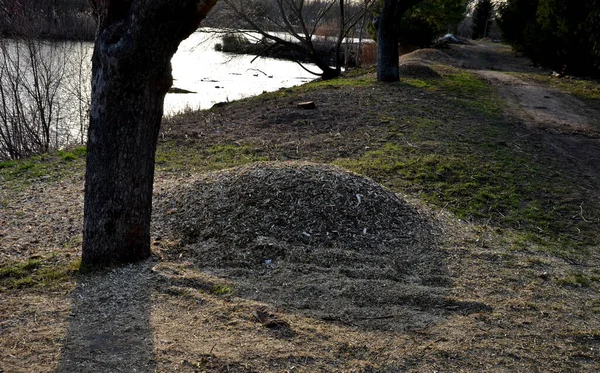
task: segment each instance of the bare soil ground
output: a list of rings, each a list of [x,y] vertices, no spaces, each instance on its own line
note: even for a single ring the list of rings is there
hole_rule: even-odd
[[[172,119],[163,125],[163,144],[170,150],[158,160],[152,233],[154,256],[145,262],[92,274],[52,274],[57,280],[34,286],[9,286],[3,281],[0,296],[0,372],[574,372],[600,371],[600,255],[597,244],[577,260],[536,250],[533,241],[515,248],[514,231],[475,220],[458,219],[443,206],[425,204],[416,191],[394,193],[373,180],[326,164],[380,147],[392,121],[402,121],[404,116],[382,115],[390,105],[400,103],[427,119],[438,114],[431,110],[441,98],[392,85],[333,86],[318,90],[308,90],[290,98],[286,91]],[[504,116],[523,143],[538,147],[540,157],[549,157],[584,188],[586,199],[574,224],[600,224],[585,214],[587,204],[600,204],[600,150],[597,108],[544,86],[516,77],[513,73],[536,71],[525,59],[517,58],[503,46],[483,43],[436,51],[421,51],[405,61],[430,65],[443,75],[446,64],[472,71],[494,85],[507,104]],[[5,178],[0,193],[0,281],[10,276],[6,269],[10,263],[27,262],[35,275],[37,259],[66,265],[79,255],[82,217],[83,164],[79,161],[66,176],[60,173],[29,180],[24,184]],[[233,166],[246,145],[255,149],[234,168],[213,172],[203,158],[226,157],[230,144],[237,145]],[[193,158],[189,149],[198,149],[202,159],[178,163],[178,154]],[[296,108],[297,101],[315,101],[318,111]],[[248,163],[263,159],[277,162]]]

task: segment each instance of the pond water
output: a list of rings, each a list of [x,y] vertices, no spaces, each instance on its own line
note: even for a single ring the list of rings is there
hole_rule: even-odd
[[[93,50],[93,42],[56,42],[41,40],[18,41],[0,38],[0,159],[22,156],[55,148],[61,148],[71,143],[85,143],[90,95],[91,58]],[[193,93],[168,93],[165,98],[164,115],[171,116],[183,111],[210,108],[216,103],[231,101],[308,82],[316,77],[294,62],[246,55],[236,55],[215,50],[215,44],[221,43],[222,31],[213,29],[201,29],[182,42],[172,61],[174,82],[173,86]],[[315,65],[306,65],[310,70],[318,71]]]
[[[303,84],[316,78],[294,62],[268,58],[258,58],[248,55],[236,55],[215,51],[215,44],[221,42],[219,34],[199,30],[181,43],[179,48],[172,60],[174,87],[196,92],[191,94],[180,94],[168,93],[165,99],[165,114],[170,115],[188,109],[207,109],[216,103],[235,100],[246,97],[257,95],[265,91],[269,92],[284,87],[288,87]],[[319,71],[316,66],[308,64],[306,67],[314,71]]]
[[[173,87],[183,89],[194,93],[168,93],[165,99],[165,115],[172,115],[185,110],[194,109],[208,109],[216,103],[235,100],[283,88],[302,84],[315,79],[315,75],[309,73],[294,62],[269,58],[257,58],[251,55],[238,55],[216,51],[214,45],[221,42],[222,31],[211,29],[201,29],[182,42],[172,60]],[[39,41],[33,46],[41,51],[33,64],[44,66],[45,70],[50,69],[52,76],[42,78],[46,80],[51,79],[58,84],[56,98],[60,100],[61,110],[66,113],[73,110],[73,97],[75,90],[82,101],[89,101],[90,90],[91,62],[93,42],[55,42]],[[9,40],[3,40],[2,45],[8,56],[8,60],[0,61],[0,77],[5,77],[4,71],[7,64],[14,64],[20,67],[13,67],[14,75],[23,75],[23,89],[28,84],[33,84],[32,72],[39,69],[31,65],[29,46]],[[314,65],[305,64],[310,70],[319,71]],[[65,120],[71,116],[64,115]]]

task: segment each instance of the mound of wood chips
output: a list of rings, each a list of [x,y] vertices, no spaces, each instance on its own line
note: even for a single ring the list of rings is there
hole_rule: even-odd
[[[435,244],[435,228],[428,218],[394,194],[373,181],[331,166],[293,162],[289,163],[259,163],[230,170],[192,177],[189,182],[164,190],[155,197],[155,219],[183,242],[183,254],[204,271],[236,281],[236,294],[288,308],[292,307],[326,319],[384,320],[381,315],[403,314],[400,329],[407,326],[406,307],[420,308],[426,304],[441,306],[444,302],[435,287],[445,287],[448,283],[441,255]],[[429,318],[417,317],[421,321]]]
[[[407,54],[402,55],[400,58],[400,63],[416,60],[422,62],[449,64],[451,63],[452,59],[449,55],[437,49],[431,48],[426,48],[422,49],[419,49]]]
[[[424,64],[418,62],[412,61],[407,61],[409,62],[404,62],[399,65],[399,71],[401,76],[414,78],[435,79],[440,79],[441,75],[437,73],[434,69]]]

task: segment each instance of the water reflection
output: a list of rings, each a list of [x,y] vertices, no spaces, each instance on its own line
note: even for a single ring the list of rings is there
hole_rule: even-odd
[[[267,58],[258,58],[248,55],[236,55],[215,51],[214,46],[221,41],[217,33],[210,33],[205,30],[193,34],[187,39],[182,42],[172,60],[174,87],[196,92],[192,94],[167,94],[165,101],[165,114],[170,115],[189,108],[194,109],[206,109],[219,102],[230,101],[259,94],[265,91],[273,91],[283,87],[289,87],[307,82],[316,77],[309,73],[293,62]],[[308,65],[311,70],[320,71],[314,66]]]
[[[0,38],[0,159],[19,158],[60,148],[76,143],[84,143],[86,138],[90,97],[91,58],[93,50],[93,42],[58,42],[34,39],[19,41]],[[293,62],[245,55],[237,55],[216,51],[215,44],[220,43],[223,31],[202,29],[182,42],[172,60],[174,87],[191,92],[186,94],[170,93],[166,95],[164,113],[168,116],[190,109],[208,109],[216,103],[230,101],[308,82],[316,77]],[[318,71],[316,66],[307,64],[307,68]]]
[[[294,62],[268,58],[256,58],[250,55],[237,55],[216,51],[214,46],[221,41],[219,31],[209,32],[204,29],[195,33],[181,43],[177,52],[172,59],[174,87],[194,92],[189,94],[168,93],[165,100],[165,115],[172,115],[185,109],[208,109],[217,102],[230,101],[259,94],[265,91],[273,91],[283,87],[289,87],[307,82],[316,78]],[[52,63],[60,66],[65,71],[61,77],[62,89],[57,98],[61,100],[61,109],[70,112],[61,119],[73,122],[72,116],[77,115],[81,116],[81,103],[89,100],[90,92],[91,58],[94,44],[90,42],[40,42],[38,47],[42,49],[41,57],[53,59]],[[19,43],[8,41],[11,56]],[[314,65],[306,64],[309,69],[319,71]],[[31,68],[21,70],[22,73]],[[77,96],[76,107],[74,97]]]

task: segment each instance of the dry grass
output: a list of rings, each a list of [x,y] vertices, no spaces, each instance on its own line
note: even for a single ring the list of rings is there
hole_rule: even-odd
[[[490,101],[477,101],[484,83],[445,73],[437,62],[430,65],[442,79],[413,79],[397,85],[380,85],[365,77],[315,84],[172,119],[165,126],[158,158],[152,233],[154,257],[142,263],[85,275],[73,274],[72,258],[79,254],[83,164],[74,164],[69,177],[64,177],[65,162],[48,159],[16,165],[0,173],[0,372],[359,372],[596,372],[600,370],[600,260],[597,244],[593,243],[598,179],[595,158],[574,163],[554,150],[571,135],[534,133],[504,114],[490,109]],[[556,223],[565,230],[556,245],[575,245],[560,252],[580,255],[558,255],[546,248],[545,233],[534,234],[535,227],[476,217],[457,218],[457,208],[496,191],[490,187],[480,194],[454,194],[461,201],[423,200],[432,193],[443,198],[445,178],[466,170],[466,178],[449,179],[473,187],[496,182],[494,172],[517,163],[514,170],[544,167],[537,157],[554,167],[555,174],[520,173],[513,178],[537,176],[515,192],[521,204],[541,188],[542,197],[533,202],[565,198]],[[351,164],[355,159],[397,193],[372,180],[325,163]],[[592,155],[596,140],[577,136],[578,147]],[[457,159],[473,149],[479,152],[465,167]],[[297,109],[296,102],[314,100],[317,110]],[[540,203],[525,212],[534,220],[546,205]],[[516,161],[507,155],[535,154]],[[476,66],[486,66],[489,55]]]
[[[364,43],[362,44],[361,55],[361,61],[364,66],[368,66],[371,65],[376,64],[377,60],[377,47],[376,43]]]

